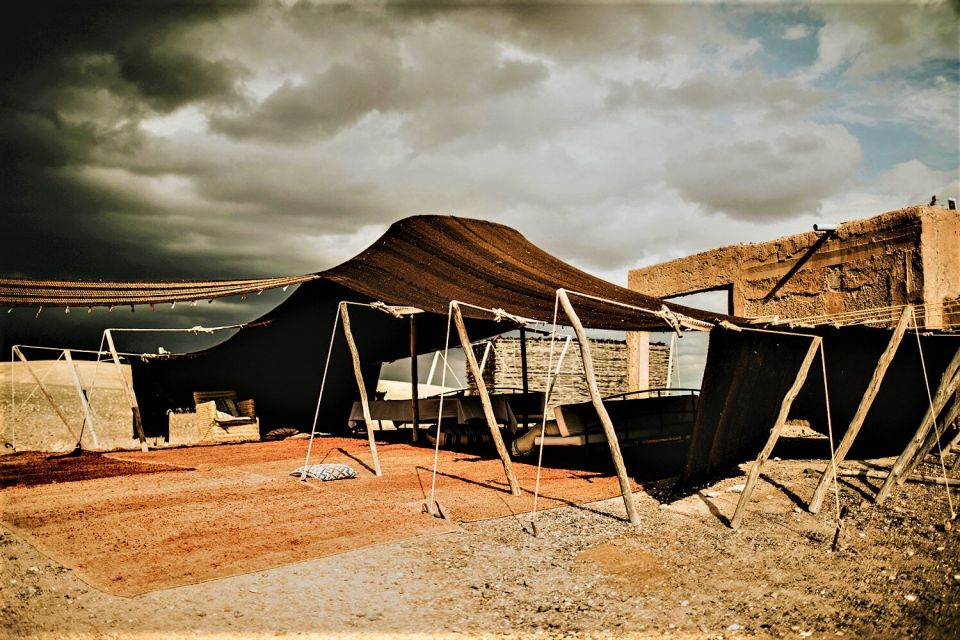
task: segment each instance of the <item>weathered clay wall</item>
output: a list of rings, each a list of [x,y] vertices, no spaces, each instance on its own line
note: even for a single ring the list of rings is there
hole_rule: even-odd
[[[924,280],[924,299],[930,306],[934,303],[954,303],[948,307],[945,314],[943,308],[927,307],[927,322],[929,327],[960,322],[960,308],[955,304],[960,298],[960,221],[960,213],[947,209],[935,209],[923,218],[921,243]]]
[[[812,231],[761,243],[729,246],[629,272],[628,283],[629,288],[659,297],[669,297],[713,289],[730,288],[733,314],[752,317],[777,315],[783,319],[827,315],[914,303],[938,303],[960,297],[960,217],[957,212],[938,207],[912,207],[872,217],[840,224],[836,233],[824,241],[820,235]],[[942,326],[942,314],[931,313],[926,326],[933,328]]]
[[[515,337],[499,337],[494,339],[484,370],[484,380],[491,392],[522,388],[520,345],[520,339]],[[625,341],[613,340],[593,340],[590,345],[599,389],[603,396],[627,392],[627,354]],[[570,344],[551,396],[550,406],[590,400],[583,372],[580,351],[575,340]],[[550,357],[550,339],[527,337],[528,380],[531,390],[542,390],[545,386]],[[650,388],[666,386],[669,346],[661,343],[651,343],[650,348]],[[564,341],[558,340],[554,346],[553,363],[555,369]],[[474,347],[478,362],[482,359],[485,345],[480,343]],[[473,377],[468,373],[468,384],[475,389]]]

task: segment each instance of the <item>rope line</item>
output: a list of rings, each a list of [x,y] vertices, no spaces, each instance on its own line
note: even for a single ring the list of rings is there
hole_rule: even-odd
[[[337,329],[340,317],[339,308],[338,304],[332,329],[320,387],[308,447],[304,465],[304,469],[300,477],[300,481],[306,481],[307,469],[312,450],[312,445],[315,437],[320,407],[322,399],[328,372],[334,343],[337,333]]]
[[[800,323],[815,324],[832,324],[840,326],[881,323],[892,323],[902,312],[907,305],[894,305],[842,312],[834,314],[820,314],[790,318],[778,318],[770,322],[771,325],[794,324]],[[941,302],[932,302],[914,305],[914,315],[918,309],[923,311],[925,318],[928,312],[940,311],[946,313],[952,313],[960,310],[960,299]],[[951,323],[943,323],[943,327],[953,327],[960,326],[960,321]]]
[[[915,333],[923,376],[933,422],[932,426],[934,431],[940,465],[944,481],[946,496],[951,519],[955,519],[956,515],[953,505],[950,487],[947,477],[947,472],[943,457],[943,453],[940,442],[941,433],[937,424],[937,414],[934,405],[928,376],[925,363],[916,316],[913,316]],[[922,451],[918,454],[925,458],[926,452]]]
[[[537,531],[536,526],[538,499],[541,480],[542,461],[544,448],[546,419],[550,396],[553,387],[551,377],[553,373],[553,360],[556,335],[559,300],[559,293],[556,293],[555,300],[552,328],[550,339],[550,345],[545,392],[540,431],[540,444],[531,517],[531,530],[536,535]],[[557,366],[557,376],[562,365],[562,354]],[[569,345],[569,337],[566,344]]]
[[[675,331],[679,331],[680,326],[699,331],[709,331],[714,325],[708,322],[695,319],[673,311],[666,305],[662,305],[661,309],[656,311],[649,309],[571,290],[562,289],[569,295],[573,295],[599,302],[652,315],[661,319]]]
[[[436,505],[436,484],[439,454],[439,446],[441,434],[441,424],[442,420],[444,399],[446,394],[441,394],[439,403],[434,450],[434,459],[432,473],[430,499],[428,507],[432,515]],[[446,334],[443,359],[446,363],[449,347],[452,318],[452,313],[454,301],[451,301],[448,306]],[[448,367],[444,367],[441,376],[441,388],[445,388],[446,373]]]
[[[819,346],[821,359],[825,401],[825,406],[828,429],[828,438],[830,446],[831,460],[831,467],[833,475],[833,484],[835,499],[836,519],[838,527],[841,525],[841,511],[839,493],[838,473],[836,461],[834,439],[832,425],[832,414],[829,397],[825,358],[825,350],[821,339]]]

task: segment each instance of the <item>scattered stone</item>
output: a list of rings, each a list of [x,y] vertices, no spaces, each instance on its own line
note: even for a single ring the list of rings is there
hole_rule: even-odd
[[[727,490],[727,492],[736,493],[742,493],[745,488],[745,483],[740,483],[730,486]]]
[[[917,600],[917,596],[912,594],[908,594],[903,597],[909,602],[914,602]]]

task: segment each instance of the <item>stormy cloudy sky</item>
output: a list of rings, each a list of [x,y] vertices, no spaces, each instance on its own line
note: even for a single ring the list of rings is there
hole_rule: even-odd
[[[840,221],[958,194],[959,109],[958,12],[955,4],[599,4],[491,3],[476,4],[269,2],[40,2],[23,3],[7,23],[2,59],[0,272],[7,276],[122,279],[209,278],[290,274],[322,270],[356,254],[399,218],[420,213],[449,213],[506,222],[551,252],[598,275],[624,284],[627,269],[738,241],[762,240],[808,229],[812,221]]]

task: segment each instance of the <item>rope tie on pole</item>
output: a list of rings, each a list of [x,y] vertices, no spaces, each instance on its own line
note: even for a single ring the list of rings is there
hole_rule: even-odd
[[[402,317],[402,314],[393,307],[381,301],[376,301],[369,304],[370,307],[388,314],[398,319]]]

